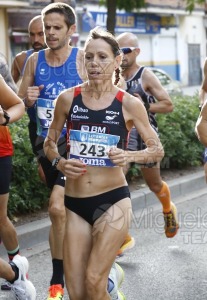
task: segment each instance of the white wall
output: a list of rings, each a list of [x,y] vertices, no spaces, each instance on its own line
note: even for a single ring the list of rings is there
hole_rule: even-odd
[[[203,65],[204,59],[206,55],[206,37],[204,24],[202,16],[198,16],[188,15],[190,16],[180,17],[179,22],[180,29],[179,36],[179,57],[181,68],[181,80],[184,85],[188,85],[188,44],[199,44],[201,48],[201,54],[200,52],[201,60],[201,66],[198,66],[198,68],[202,67],[203,69]]]

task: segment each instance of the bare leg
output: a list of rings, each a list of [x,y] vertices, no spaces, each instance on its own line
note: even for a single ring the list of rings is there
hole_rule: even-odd
[[[158,163],[157,165],[151,168],[145,167],[142,166],[141,169],[142,174],[145,181],[149,188],[152,192],[157,193],[161,190],[163,183],[162,184],[162,179],[160,173],[160,167]]]
[[[66,284],[69,295],[71,300],[107,300],[111,299],[107,291],[108,277],[111,267],[116,257],[117,252],[120,246],[123,242],[127,234],[130,223],[131,213],[131,200],[127,198],[118,202],[110,208],[95,223],[93,227],[83,219],[71,211],[67,210],[67,219],[64,243],[64,265]]]
[[[9,281],[10,281],[14,280],[15,276],[15,274],[12,268],[9,263],[0,258],[0,277],[5,279]]]
[[[7,207],[9,196],[8,192],[7,194],[0,195],[0,235],[5,247],[7,251],[13,251],[13,250],[18,248],[18,243],[17,234],[13,224],[12,223],[7,216]]]
[[[50,229],[49,240],[52,259],[52,269],[53,267],[52,277],[50,281],[50,286],[60,284],[63,288],[64,284],[63,259],[63,241],[65,229],[65,217],[64,194],[64,187],[55,185],[51,194],[49,206],[49,213],[52,224]]]
[[[98,220],[96,222],[93,227],[93,246],[88,263],[87,271],[86,276],[86,285],[90,300],[107,300],[111,299],[107,290],[108,278],[111,267],[116,257],[117,252],[124,240],[127,234],[130,225],[131,215],[131,201],[127,198],[118,202],[107,210],[107,212]],[[97,261],[101,262],[97,266]],[[103,228],[103,223],[105,225]]]
[[[92,246],[92,229],[91,225],[78,215],[67,209],[66,210],[66,225],[64,241],[64,269],[66,286],[71,300],[89,300],[86,295],[85,279],[86,277],[86,269]]]
[[[65,229],[65,216],[64,195],[64,187],[56,185],[55,185],[52,192],[50,197],[49,208],[49,214],[52,224],[51,223],[50,235],[50,239],[49,237],[51,252],[52,258],[63,259],[63,241]]]

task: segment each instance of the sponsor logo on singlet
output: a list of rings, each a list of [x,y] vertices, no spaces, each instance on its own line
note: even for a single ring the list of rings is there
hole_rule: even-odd
[[[103,123],[111,124],[115,124],[117,125],[120,123],[118,122],[112,122],[120,113],[120,112],[108,110],[106,110],[106,114],[107,114],[105,117],[106,121],[103,121]]]
[[[117,112],[106,110],[106,114],[108,114],[119,115],[121,113]]]
[[[88,111],[88,109],[83,109],[85,108],[80,107],[77,105],[76,104],[73,108],[73,113],[77,113],[78,112],[85,113],[83,112],[87,113]]]
[[[93,126],[85,125],[81,125],[81,131],[96,133],[107,133],[107,128],[102,126],[98,126],[92,125]]]
[[[40,75],[44,75],[45,73],[45,69],[41,68],[40,71]]]

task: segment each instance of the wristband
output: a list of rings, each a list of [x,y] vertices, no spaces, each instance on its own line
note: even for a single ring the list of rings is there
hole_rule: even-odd
[[[7,120],[2,124],[0,124],[1,126],[5,126],[9,123],[10,117],[6,111],[4,110],[3,109],[4,114],[4,118]]]
[[[10,117],[6,111],[4,110],[3,109],[4,114],[4,118],[7,120],[2,124],[0,124],[1,126],[5,126],[9,123]]]
[[[52,166],[55,170],[59,162],[63,157],[59,156],[59,157],[54,158],[52,162]]]

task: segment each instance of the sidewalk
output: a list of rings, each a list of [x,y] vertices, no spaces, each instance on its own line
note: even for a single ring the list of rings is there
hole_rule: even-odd
[[[174,202],[182,201],[186,201],[193,198],[198,196],[198,193],[207,195],[207,187],[204,175],[204,171],[200,171],[193,174],[181,177],[172,180],[166,181],[169,185],[171,191],[171,195]],[[44,247],[49,247],[47,242],[48,242],[50,223],[49,217],[41,220],[36,221],[16,227],[17,233],[19,238],[20,248],[24,250],[32,250],[33,247],[40,245],[41,250],[42,248],[41,244],[45,243]],[[146,208],[150,206],[157,205],[158,201],[154,194],[147,188],[143,188],[139,190],[132,192],[131,195],[133,210],[134,212],[138,210]],[[6,252],[4,247],[0,247],[0,257],[2,257]],[[28,251],[27,254],[28,257]]]

